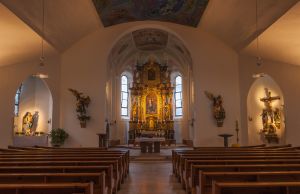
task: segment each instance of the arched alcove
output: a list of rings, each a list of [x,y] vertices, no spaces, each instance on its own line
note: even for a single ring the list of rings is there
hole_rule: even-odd
[[[247,99],[248,133],[248,144],[252,145],[264,143],[269,144],[285,144],[285,130],[284,107],[284,96],[280,88],[276,82],[268,75],[260,74],[255,80],[252,85],[249,91]],[[276,129],[276,133],[278,140],[278,142],[275,141],[276,137],[273,135],[264,135],[266,134],[271,134],[267,132],[263,132],[264,129],[269,129],[269,127],[272,131],[274,127]]]
[[[24,80],[17,90],[15,97],[15,101],[14,112],[15,113],[14,120],[14,130],[13,128],[14,136],[14,145],[33,145],[37,144],[34,137],[39,136],[45,136],[49,133],[52,128],[52,121],[53,101],[51,93],[45,81],[37,76],[31,76]],[[31,140],[25,140],[26,137]]]
[[[174,121],[175,137],[178,142],[181,142],[182,138],[189,139],[191,134],[191,131],[189,123],[190,118],[193,112],[191,104],[192,102],[192,93],[190,85],[192,84],[192,61],[190,53],[183,42],[174,34],[161,28],[148,27],[141,29],[134,29],[121,37],[112,48],[108,60],[108,74],[110,75],[106,85],[106,109],[107,119],[110,124],[110,139],[120,139],[122,143],[126,143],[128,139],[129,119],[120,114],[121,101],[120,97],[121,81],[121,75],[127,75],[129,79],[129,87],[132,87],[132,82],[137,70],[137,66],[141,66],[151,61],[164,67],[168,68],[171,84],[175,85],[175,75],[181,75],[182,79],[183,110],[184,114],[180,117],[174,117]],[[157,114],[161,114],[159,110]],[[129,99],[129,106],[131,102]]]

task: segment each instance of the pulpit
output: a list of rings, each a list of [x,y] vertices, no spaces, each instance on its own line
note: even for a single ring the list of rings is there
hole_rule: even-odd
[[[234,136],[231,134],[219,134],[220,137],[223,137],[224,141],[224,147],[228,147],[228,138]]]

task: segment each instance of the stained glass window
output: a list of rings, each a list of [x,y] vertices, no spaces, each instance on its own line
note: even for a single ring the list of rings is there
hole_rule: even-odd
[[[175,98],[174,96],[175,100],[175,116],[178,116],[179,117],[183,115],[182,97],[182,78],[179,74],[177,77],[176,75],[175,82]]]
[[[14,111],[15,116],[18,116],[19,114],[19,112],[20,98],[22,90],[22,84],[18,89],[15,96],[15,100]]]
[[[128,99],[129,95],[128,88],[128,77],[124,75],[121,78],[121,116],[128,116]]]

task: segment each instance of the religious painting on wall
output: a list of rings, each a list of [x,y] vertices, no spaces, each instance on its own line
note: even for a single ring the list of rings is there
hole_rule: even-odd
[[[156,79],[156,74],[155,69],[149,69],[148,72],[148,80],[151,81],[157,80]]]
[[[146,113],[149,114],[157,114],[157,98],[155,94],[153,93],[149,93],[151,94],[147,95],[146,100]]]

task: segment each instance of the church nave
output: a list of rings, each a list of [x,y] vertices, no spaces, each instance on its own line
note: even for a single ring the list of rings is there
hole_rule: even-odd
[[[183,194],[186,192],[181,188],[181,184],[177,182],[175,178],[172,174],[172,166],[171,162],[165,161],[149,161],[145,162],[130,162],[130,172],[125,182],[126,183],[121,186],[121,190],[117,193],[122,194],[154,194],[152,193],[159,194]]]

